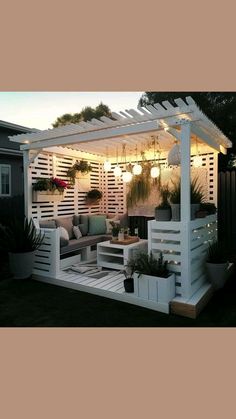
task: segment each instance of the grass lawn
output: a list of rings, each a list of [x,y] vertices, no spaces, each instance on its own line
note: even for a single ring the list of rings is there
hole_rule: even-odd
[[[234,274],[229,280],[224,289],[216,292],[212,299],[196,320],[189,319],[174,315],[167,315],[150,310],[81,292],[39,282],[32,280],[12,280],[7,273],[7,269],[1,272],[0,291],[0,327],[19,327],[42,326],[49,327],[152,327],[236,327],[236,275]]]

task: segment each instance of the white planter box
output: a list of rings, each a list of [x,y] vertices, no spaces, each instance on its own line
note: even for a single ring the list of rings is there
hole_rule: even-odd
[[[134,275],[134,294],[138,297],[145,299],[165,304],[168,304],[175,296],[175,273],[172,274],[167,278],[156,277],[147,275],[141,275],[139,278],[137,272]]]
[[[63,200],[64,196],[64,192],[54,191],[54,192],[47,190],[49,191],[33,191],[32,197],[32,201],[37,203],[40,202],[59,202]]]

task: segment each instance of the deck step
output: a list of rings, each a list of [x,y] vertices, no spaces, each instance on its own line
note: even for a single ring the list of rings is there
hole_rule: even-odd
[[[190,299],[186,300],[182,298],[176,298],[171,301],[170,306],[170,313],[175,314],[182,316],[194,319],[196,319],[199,314],[207,304],[211,298],[213,294],[213,288],[209,283],[205,284],[197,291],[194,294]]]

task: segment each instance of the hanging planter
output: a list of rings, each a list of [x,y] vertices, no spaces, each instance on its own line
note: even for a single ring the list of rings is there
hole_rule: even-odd
[[[73,166],[68,169],[67,173],[67,177],[69,177],[71,185],[75,183],[75,179],[77,179],[81,178],[81,174],[85,174],[83,175],[89,174],[92,170],[92,166],[87,161],[82,159],[83,160],[79,161],[77,160]]]
[[[85,201],[87,206],[93,206],[98,205],[101,200],[103,195],[102,192],[96,189],[91,189],[87,194]]]
[[[38,178],[36,182],[33,186],[32,199],[32,201],[36,203],[45,202],[59,202],[63,200],[64,196],[64,192],[67,187],[67,182],[63,181],[62,179],[56,178]]]

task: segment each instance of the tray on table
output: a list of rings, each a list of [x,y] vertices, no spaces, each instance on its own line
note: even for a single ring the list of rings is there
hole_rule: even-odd
[[[130,236],[126,239],[122,240],[110,240],[111,245],[112,244],[127,245],[135,243],[139,241],[139,237],[133,236],[135,237]]]

